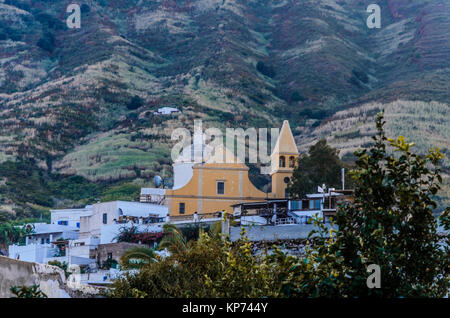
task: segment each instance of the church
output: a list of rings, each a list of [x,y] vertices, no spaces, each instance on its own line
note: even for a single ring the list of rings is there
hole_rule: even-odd
[[[286,189],[292,175],[299,153],[288,121],[284,121],[277,141],[271,155],[271,162],[270,173],[272,181],[272,191],[268,193],[261,191],[253,185],[249,178],[249,166],[237,159],[224,145],[220,151],[210,149],[206,144],[195,151],[203,152],[194,156],[194,150],[193,144],[183,150],[178,159],[173,163],[174,183],[172,189],[149,188],[142,188],[140,201],[144,203],[158,203],[168,206],[170,216],[192,215],[197,212],[198,216],[223,211],[231,212],[234,204],[258,202],[268,199],[283,199],[287,197]],[[224,156],[227,160],[217,160],[218,153]],[[199,161],[192,160],[193,157],[203,159]]]

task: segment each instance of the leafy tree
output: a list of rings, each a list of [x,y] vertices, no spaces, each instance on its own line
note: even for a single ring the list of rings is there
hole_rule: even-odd
[[[101,265],[103,265],[102,268],[108,270],[112,268],[117,268],[118,263],[115,259],[109,258]]]
[[[299,157],[298,161],[293,173],[292,179],[288,187],[289,192],[292,197],[302,197],[309,193],[315,193],[317,190],[317,186],[324,184],[328,187],[341,188],[341,168],[346,167],[346,165],[338,158],[339,151],[333,148],[328,145],[326,139],[321,139],[314,145],[310,147],[308,154],[305,154]],[[347,178],[346,182],[347,188],[350,184],[350,178]]]
[[[23,242],[26,236],[32,233],[33,228],[28,227],[24,226],[22,227],[14,225],[14,223],[10,222],[0,223],[0,249],[8,250],[8,246],[14,244]]]
[[[378,132],[374,137],[375,145],[369,150],[356,151],[358,169],[354,173],[356,187],[354,203],[343,208],[337,214],[337,223],[339,230],[331,251],[343,256],[344,265],[350,268],[352,284],[348,287],[348,295],[374,294],[385,297],[443,297],[448,291],[448,276],[449,272],[448,253],[448,236],[444,238],[437,235],[437,222],[432,214],[437,205],[432,198],[440,188],[441,179],[439,163],[443,156],[438,149],[431,149],[426,156],[420,156],[411,152],[413,143],[407,143],[404,137],[389,139],[385,136],[383,114],[379,113],[376,124]],[[366,289],[366,264],[378,264],[381,269],[383,287],[378,290]],[[388,145],[399,155],[393,154],[387,150]],[[447,244],[441,245],[443,239]]]
[[[357,78],[362,82],[366,84],[369,82],[369,78],[368,78],[367,74],[362,71],[354,70],[352,70],[353,75]]]
[[[306,99],[305,97],[301,95],[298,91],[293,91],[295,92],[292,92],[290,100],[296,102],[301,101],[305,101]]]
[[[45,33],[42,38],[39,39],[37,43],[37,46],[46,51],[50,53],[51,53],[54,51],[55,47],[55,40],[54,36],[50,33]]]
[[[144,267],[136,274],[127,274],[115,281],[113,287],[111,297],[150,297],[209,297],[208,288],[205,287],[205,275],[216,278],[218,275],[218,260],[224,258],[221,248],[222,240],[211,239],[203,232],[201,238],[197,241],[195,241],[183,250],[179,248],[180,243],[175,243],[171,245],[171,256],[150,264]],[[176,231],[173,232],[180,234]]]
[[[168,251],[172,254],[184,254],[187,250],[187,240],[181,232],[175,225],[171,224],[164,224],[164,236],[159,245],[159,249],[163,249],[167,248]]]
[[[130,110],[135,110],[142,106],[143,104],[143,100],[139,96],[135,95],[130,101],[127,105],[127,108]]]
[[[202,231],[208,231],[210,227],[210,226],[204,223],[198,223],[194,224],[188,224],[187,226],[183,226],[180,230],[183,236],[186,240],[187,241],[193,240],[197,240],[199,237]]]
[[[84,13],[82,14],[86,13],[86,14],[90,12],[91,9],[90,9],[89,5],[85,4],[82,4],[80,9],[81,13]]]
[[[276,73],[273,67],[269,65],[267,65],[263,62],[262,61],[258,61],[256,67],[259,72],[264,75],[273,78],[276,74]]]

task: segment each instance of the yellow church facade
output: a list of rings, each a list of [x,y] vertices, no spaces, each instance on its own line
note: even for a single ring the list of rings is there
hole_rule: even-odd
[[[271,166],[272,190],[269,194],[260,190],[249,180],[249,168],[245,163],[241,162],[223,146],[220,150],[209,155],[200,162],[193,163],[189,161],[185,162],[181,160],[174,163],[174,189],[164,189],[164,204],[169,207],[170,216],[193,215],[196,211],[199,215],[223,211],[232,212],[232,205],[241,203],[260,202],[266,199],[286,198],[286,189],[292,175],[295,164],[299,155],[288,121],[284,121],[276,144],[271,155]],[[192,149],[186,149],[186,152],[191,153]]]
[[[193,168],[193,176],[187,185],[180,189],[166,191],[166,201],[170,209],[172,216],[183,215],[189,215],[196,212],[200,215],[224,210],[231,211],[231,205],[244,202],[255,202],[263,200],[267,198],[268,194],[261,191],[254,186],[250,180],[248,174],[249,168],[244,164],[207,164],[196,164]]]

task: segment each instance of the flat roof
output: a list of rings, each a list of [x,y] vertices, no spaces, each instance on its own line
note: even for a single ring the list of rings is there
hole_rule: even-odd
[[[150,216],[157,217],[163,217],[167,216],[168,212],[168,207],[164,205],[153,204],[149,203],[132,202],[124,201],[116,201],[117,205],[117,209],[121,211],[123,216],[146,217]]]
[[[34,223],[33,226],[34,226],[34,230],[32,234],[31,235],[45,234],[52,233],[59,233],[71,231],[75,231],[74,232],[79,230],[78,228],[69,226],[54,224],[38,223]]]
[[[287,204],[288,200],[286,199],[284,200],[270,200],[258,202],[248,202],[231,205],[233,207],[239,206],[248,207],[262,207],[274,205],[276,203]]]
[[[166,191],[166,189],[156,188],[141,188],[141,195],[165,195]]]

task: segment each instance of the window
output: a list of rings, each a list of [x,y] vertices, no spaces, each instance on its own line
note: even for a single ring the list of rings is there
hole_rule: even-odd
[[[184,214],[185,212],[185,203],[179,203],[179,214]]]
[[[107,253],[107,257],[108,259],[112,259],[112,253]]]
[[[313,210],[314,208],[314,200],[310,200],[309,203],[309,210]]]
[[[307,200],[302,200],[302,208],[303,210],[307,210],[309,205],[309,201]]]
[[[217,194],[221,195],[225,194],[225,182],[223,181],[218,181],[217,184]]]
[[[284,156],[280,156],[279,165],[281,167],[286,167],[286,160]]]
[[[299,201],[291,201],[291,209],[294,210],[300,210],[302,209],[302,205],[301,203],[303,202]]]
[[[41,238],[41,244],[44,244],[44,238]]]
[[[107,224],[107,213],[103,213],[103,224]]]
[[[77,222],[76,225],[77,228],[80,228],[80,222]]]
[[[321,200],[315,200],[315,208],[316,210],[320,210]]]
[[[294,156],[290,156],[289,161],[289,167],[292,168],[295,166],[295,160]]]
[[[47,238],[46,241],[47,244],[51,243],[50,242],[50,238]]]
[[[59,226],[60,225],[64,225],[67,226],[68,225],[68,221],[64,221],[66,220],[62,221],[58,221]]]

